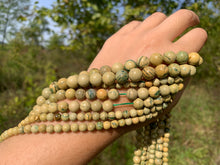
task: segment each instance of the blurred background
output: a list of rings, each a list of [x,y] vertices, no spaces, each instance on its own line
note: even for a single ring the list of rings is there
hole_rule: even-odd
[[[204,63],[198,70],[198,72],[189,85],[180,101],[172,112],[172,124],[170,145],[169,152],[169,164],[174,165],[220,165],[220,64],[220,2],[217,0],[113,0],[46,0],[48,1],[41,0],[37,1],[29,0],[1,0],[0,3],[0,133],[7,128],[14,126],[28,114],[34,104],[37,97],[43,88],[47,86],[54,80],[71,75],[87,68],[102,46],[105,40],[125,24],[133,20],[143,20],[153,13],[159,11],[169,15],[182,8],[193,10],[200,18],[201,22],[199,26],[207,30],[209,37],[207,42],[200,52],[204,59]],[[135,132],[132,132],[119,139],[107,148],[90,163],[90,165],[113,165],[132,164],[132,156],[134,148],[135,138],[134,139]]]

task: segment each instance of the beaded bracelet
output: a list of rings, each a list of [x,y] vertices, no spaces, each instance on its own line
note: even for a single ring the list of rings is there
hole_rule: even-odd
[[[0,142],[14,135],[29,133],[50,133],[73,132],[81,131],[81,132],[115,128],[137,124],[155,118],[166,109],[173,100],[176,94],[184,88],[184,78],[195,75],[196,71],[196,67],[203,63],[202,57],[197,52],[188,53],[181,51],[176,54],[170,51],[163,54],[155,53],[148,58],[142,55],[136,62],[132,60],[126,61],[124,65],[120,63],[113,64],[112,67],[106,65],[98,69],[94,68],[89,71],[83,71],[76,75],[72,75],[67,78],[61,78],[56,82],[52,82],[48,87],[43,89],[41,95],[36,100],[36,104],[25,119],[20,122],[17,127],[11,128],[3,132],[0,137]],[[169,125],[169,113],[153,123],[141,129],[137,130],[137,150],[135,151],[133,160],[135,165],[142,164],[159,164],[168,165],[168,157]],[[130,102],[117,104],[113,102],[117,100],[121,97],[126,97]],[[119,106],[128,106],[129,108],[123,111],[116,111],[115,108]],[[46,124],[47,121],[64,121],[64,124]],[[124,89],[127,91],[120,94],[120,89]],[[61,101],[66,99],[71,100],[71,102]]]

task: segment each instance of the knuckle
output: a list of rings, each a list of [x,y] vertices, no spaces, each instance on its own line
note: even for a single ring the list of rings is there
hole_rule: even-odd
[[[156,12],[152,15],[160,17],[165,17],[166,18],[167,17],[164,13],[160,12]]]

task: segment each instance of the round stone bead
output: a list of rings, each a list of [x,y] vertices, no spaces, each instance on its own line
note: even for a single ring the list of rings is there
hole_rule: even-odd
[[[132,82],[137,82],[141,80],[142,78],[142,71],[138,68],[132,68],[129,72],[129,77]]]
[[[155,86],[159,86],[160,84],[160,80],[157,78],[156,77],[153,81],[153,85]]]
[[[188,63],[191,65],[198,65],[200,59],[200,55],[196,52],[191,52],[190,54],[189,52],[189,56]]]
[[[65,132],[70,132],[71,129],[70,124],[65,123],[65,124],[62,125],[62,131]]]
[[[58,90],[59,89],[58,86],[57,82],[52,82],[49,86],[50,89],[52,93],[56,93]]]
[[[103,110],[107,112],[108,112],[112,111],[114,107],[112,101],[108,100],[107,100],[103,102],[102,107],[103,105]]]
[[[167,81],[169,85],[170,84],[173,84],[174,82],[174,78],[172,77],[168,77]]]
[[[128,126],[132,125],[132,119],[131,118],[127,118],[126,120],[125,118],[125,124]]]
[[[141,68],[145,68],[144,67],[149,65],[150,61],[149,60],[146,56],[142,56],[140,57],[139,57],[137,61],[137,65]]]
[[[186,77],[190,75],[190,69],[191,69],[190,65],[186,64],[182,64],[184,65],[180,65],[180,74],[182,77]]]
[[[106,100],[108,97],[107,90],[103,89],[99,89],[99,91],[98,89],[96,94],[98,99],[102,100]]]
[[[68,87],[76,89],[78,86],[78,75],[71,75],[73,76],[69,76],[67,79],[67,82],[66,82],[68,86]]]
[[[171,76],[175,77],[179,75],[180,73],[180,66],[178,64],[174,63],[172,65],[171,63],[168,67],[170,77]]]
[[[137,115],[137,111],[135,109],[131,109],[129,112],[131,117],[136,117]]]
[[[163,61],[163,56],[161,54],[157,53],[153,53],[150,57],[150,63],[155,66],[156,66],[162,63]]]
[[[53,133],[54,131],[54,126],[52,125],[47,125],[46,128],[46,132],[49,133]]]
[[[133,118],[132,119],[132,123],[134,124],[138,124],[139,122],[139,117],[135,117]]]
[[[39,126],[37,125],[32,125],[31,128],[31,132],[34,133],[38,133],[39,131]]]
[[[107,65],[105,65],[101,67],[100,70],[101,75],[102,75],[106,72],[111,72],[111,67]]]
[[[180,51],[177,53],[176,60],[179,64],[186,64],[189,58],[188,53],[184,51]]]
[[[129,111],[128,110],[124,110],[122,113],[122,114],[124,118],[128,118],[130,115],[129,116]]]
[[[160,95],[160,91],[158,87],[152,86],[154,87],[150,87],[149,90],[149,95],[154,98],[158,97]]]
[[[117,100],[119,98],[119,94],[118,90],[115,89],[111,89],[108,91],[108,95],[109,99],[113,100]]]
[[[84,70],[85,71],[81,71],[79,74],[79,75],[83,75],[84,74],[89,76],[89,72],[88,72]]]
[[[69,103],[69,110],[72,112],[77,112],[80,108],[80,103],[79,105],[78,101],[73,101]]]
[[[39,116],[40,120],[41,121],[46,121],[47,119],[47,114],[45,113],[40,114],[40,118]]]
[[[102,130],[103,128],[103,122],[97,122],[96,125],[96,129],[98,130]]]
[[[61,124],[58,124],[54,125],[54,132],[57,133],[61,133],[62,131],[62,125]]]
[[[99,112],[97,111],[101,111],[102,107],[102,105],[100,101],[98,100],[96,100],[91,103],[91,107],[92,111]]]
[[[181,82],[180,84],[178,84],[179,88],[179,92],[181,90],[183,90],[184,86],[183,82],[182,84]]]
[[[46,125],[44,124],[40,124],[38,129],[39,129],[40,134],[41,133],[45,133],[46,131]]]
[[[115,74],[112,72],[105,72],[103,75],[102,80],[104,83],[105,84],[109,86],[113,85],[115,82]]]
[[[176,54],[172,51],[168,51],[170,52],[165,52],[163,56],[163,60],[166,64],[170,64],[175,62],[176,58]]]
[[[85,94],[86,96],[85,92],[86,93],[84,89],[79,88],[79,89],[76,90],[75,97],[79,100],[84,100],[86,98]]]
[[[93,85],[91,86],[97,87],[101,86],[102,82],[102,77],[100,73],[94,73],[90,75],[90,83]]]
[[[133,158],[133,162],[137,164],[138,164],[142,161],[141,160],[139,156],[134,156]]]
[[[40,109],[41,109],[41,113],[48,113],[49,109],[48,111],[49,104],[43,104]]]
[[[90,100],[92,100],[96,99],[96,90],[91,88],[92,89],[88,89],[86,92],[86,98]]]
[[[168,83],[168,79],[166,78],[162,78],[164,79],[160,79],[160,84],[165,85]]]
[[[138,98],[133,101],[133,105],[136,109],[140,109],[143,108],[144,104],[143,100],[139,98]]]
[[[39,96],[36,101],[37,105],[41,105],[45,103],[46,99],[42,96]]]
[[[78,113],[77,116],[77,120],[82,121],[83,121],[85,117],[84,113]]]
[[[121,84],[125,84],[128,80],[128,75],[127,71],[123,70],[121,70],[116,73],[116,77],[117,83]]]
[[[56,93],[56,98],[58,101],[66,99],[65,98],[65,91],[63,90],[58,90]]]
[[[46,117],[47,121],[53,121],[54,119],[54,114],[52,113],[48,113]]]
[[[141,156],[142,155],[142,151],[139,149],[135,151],[134,154],[136,156]]]
[[[79,125],[77,123],[73,123],[72,125],[71,123],[71,131],[73,132],[77,132],[79,129]]]
[[[57,121],[59,121],[61,119],[61,115],[58,113],[57,112],[54,116],[54,120]]]
[[[57,101],[56,94],[51,94],[49,97],[49,101],[52,103],[56,103]]]
[[[91,77],[91,75],[96,73],[100,73],[99,69],[95,68],[93,68],[89,70],[89,74]]]
[[[121,127],[125,126],[125,120],[124,119],[120,119],[119,121],[118,119],[118,125]]]
[[[121,119],[122,117],[123,116],[121,111],[116,111],[115,114],[116,119]]]
[[[108,119],[108,115],[106,111],[105,113],[104,111],[100,113],[100,119],[104,121]]]
[[[61,120],[64,121],[68,121],[69,119],[69,114],[67,113],[63,113],[61,116]]]
[[[128,88],[126,95],[128,99],[132,101],[136,99],[138,95],[138,93],[136,89],[132,88],[130,88],[129,90]]]
[[[170,92],[173,94],[177,93],[179,90],[179,86],[177,84],[174,84],[170,85]]]
[[[124,69],[124,68],[123,64],[120,63],[116,63],[112,65],[112,70],[115,74],[116,73],[119,71]]]
[[[144,106],[148,108],[152,107],[154,104],[154,102],[152,98],[150,97],[148,97],[148,98],[144,100]]]
[[[124,69],[129,71],[130,70],[133,68],[135,68],[137,66],[135,61],[131,60],[127,60],[124,65]]]
[[[146,116],[147,115],[150,113],[150,109],[145,107],[144,108],[143,112]],[[145,105],[145,102],[144,103]]]
[[[143,75],[143,76],[146,80],[150,80],[154,79],[156,72],[155,74],[155,69],[153,67],[147,66],[148,67],[144,67],[143,71],[142,69]]]
[[[145,86],[149,88],[153,85],[152,81],[146,81],[145,84]]]
[[[90,112],[86,112],[88,113],[85,113],[84,117],[86,121],[88,121],[92,119],[92,114]]]
[[[66,112],[68,109],[68,103],[66,102],[59,102],[58,105],[58,110],[61,112]]]
[[[85,100],[81,102],[80,105],[80,109],[85,112],[89,111],[91,106],[90,102],[86,100]]]
[[[93,123],[88,123],[87,126],[88,131],[94,131],[96,127],[97,126]]]
[[[139,88],[137,92],[138,93],[138,97],[143,100],[147,98],[149,93],[147,92],[149,91],[145,88]]]
[[[168,71],[169,71],[167,66],[165,64],[161,64],[159,65],[155,68],[155,71],[158,78],[164,78],[168,76]]]
[[[167,85],[162,85],[159,87],[160,93],[162,96],[165,96],[170,94],[170,87]]]
[[[66,78],[62,78],[58,80],[58,86],[59,88],[64,90],[67,89],[68,85],[67,87],[67,79]]]
[[[200,57],[199,64],[197,65],[201,65],[203,63],[203,59],[204,58]]]
[[[168,96],[163,96],[164,103],[165,102],[169,102],[173,99],[171,99],[171,95],[166,95]]]
[[[96,121],[99,120],[100,116],[100,114],[96,112],[92,113],[92,119]]]
[[[79,75],[78,79],[78,83],[80,86],[85,88],[89,86],[89,84],[90,80],[89,75],[85,74],[80,74],[82,75]]]
[[[71,121],[75,121],[77,118],[77,114],[75,113],[70,113],[69,116],[69,118]]]
[[[106,122],[103,122],[103,127],[105,130],[110,129],[111,125],[112,124],[108,121],[104,121]]]
[[[194,76],[196,73],[196,67],[191,65],[190,66],[190,76]]]
[[[44,88],[42,91],[42,96],[47,99],[49,98],[49,97],[52,93],[50,89],[51,88]]]
[[[111,127],[113,128],[117,128],[118,126],[118,121],[117,120],[113,120],[112,122],[111,120]]]
[[[69,89],[67,89],[65,93],[65,97],[68,99],[75,99],[75,90],[71,88]]]
[[[109,112],[108,115],[108,119],[110,120],[114,120],[115,118],[115,113],[113,112]]]
[[[154,103],[155,105],[159,105],[163,103],[163,98],[160,96],[154,99]]]

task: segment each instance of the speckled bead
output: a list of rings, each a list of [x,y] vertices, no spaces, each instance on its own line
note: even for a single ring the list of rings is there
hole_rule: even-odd
[[[69,120],[71,121],[75,121],[77,118],[77,114],[75,113],[69,113]]]
[[[129,71],[130,70],[133,68],[135,68],[137,66],[135,61],[131,60],[127,60],[124,65],[124,69]]]
[[[183,90],[184,86],[183,82],[182,84],[181,82],[179,85],[178,83],[179,89],[179,91]]]
[[[37,105],[41,105],[45,103],[46,99],[42,96],[39,96],[36,101]]]
[[[58,90],[56,93],[56,98],[58,101],[66,99],[65,98],[65,91],[63,90]]]
[[[190,76],[194,76],[196,73],[196,67],[191,65],[190,66]]]
[[[46,99],[50,98],[49,97],[52,93],[50,88],[44,88],[42,91],[42,96]]]
[[[54,132],[57,133],[61,133],[62,131],[62,125],[60,124],[55,124],[54,127]]]
[[[40,114],[40,118],[39,116],[40,121],[47,121],[47,114],[45,113]]]
[[[84,100],[86,98],[86,94],[84,93],[86,93],[84,89],[83,89],[80,88],[76,90],[75,97],[79,100]]]
[[[98,89],[96,93],[98,99],[102,100],[106,100],[108,97],[107,90],[103,89]]]
[[[51,94],[49,97],[49,101],[52,103],[56,103],[57,101],[56,94]]]
[[[31,125],[25,125],[24,128],[24,133],[28,133],[26,134],[31,133]]]
[[[91,76],[91,75],[96,73],[100,73],[99,69],[95,68],[91,68],[93,69],[90,69],[88,73],[89,73],[89,76]]]
[[[165,96],[170,94],[170,87],[167,85],[162,85],[159,87],[160,93],[162,96]]]
[[[97,126],[93,123],[88,123],[87,126],[87,130],[90,131],[94,131],[96,127]]]
[[[132,119],[131,118],[127,118],[126,120],[125,118],[125,124],[128,126],[132,125]]]
[[[203,63],[203,59],[204,58],[200,57],[199,64],[197,65],[201,65]]]
[[[149,88],[149,95],[153,98],[155,98],[159,96],[160,95],[160,91],[158,87],[153,86]]]
[[[141,80],[142,78],[142,71],[138,68],[132,68],[129,72],[129,77],[132,82],[137,82]]]
[[[162,78],[164,79],[160,79],[160,84],[162,85],[166,85],[168,83],[168,79],[166,78]]]
[[[86,92],[86,98],[90,100],[92,100],[96,99],[96,90],[91,88],[92,89],[88,89]]]
[[[92,113],[92,119],[96,121],[99,120],[100,116],[100,114],[96,112]]]
[[[89,111],[91,106],[90,102],[86,100],[85,100],[81,102],[80,105],[80,109],[85,112]]]
[[[133,162],[137,164],[138,164],[142,161],[141,160],[139,156],[134,156],[133,158]]]
[[[123,118],[128,118],[130,115],[128,110],[125,110],[122,112]]]
[[[176,61],[180,64],[186,64],[188,61],[189,57],[187,52],[183,51],[179,51],[176,56]]]
[[[100,113],[100,118],[103,122],[104,121],[108,119],[108,115],[106,111],[105,113],[104,111]]]
[[[167,66],[165,64],[161,64],[157,66],[156,65],[155,72],[158,78],[164,78],[168,76],[168,71],[169,71]]]
[[[66,78],[62,78],[58,80],[58,85],[59,89],[63,89],[63,90],[67,89],[68,85],[67,87],[67,79]]]
[[[139,122],[139,117],[135,117],[131,119],[133,124],[138,124]]]
[[[78,79],[78,83],[81,87],[85,88],[89,86],[90,79],[89,75],[85,74],[80,74],[82,75],[79,75]]]
[[[137,111],[135,109],[131,109],[129,112],[131,117],[136,117],[137,115]]]
[[[174,84],[170,85],[170,92],[173,94],[177,93],[179,90],[179,86],[177,84]]]
[[[69,109],[71,112],[75,112],[79,111],[80,107],[80,105],[77,101],[73,101],[69,103]]]
[[[116,63],[112,65],[112,70],[115,74],[116,73],[119,71],[124,69],[124,68],[123,64],[120,63]]]
[[[145,86],[149,88],[153,85],[152,81],[146,81],[145,84]]]
[[[128,80],[128,75],[127,71],[123,70],[121,70],[117,72],[116,75],[116,79],[117,83],[121,84],[125,84]]]
[[[191,52],[190,54],[189,52],[189,56],[188,63],[191,65],[198,65],[200,59],[200,55],[196,52]]]
[[[96,125],[96,129],[98,130],[102,130],[103,128],[103,122],[97,122]]]
[[[115,118],[115,113],[113,112],[109,112],[108,115],[108,119],[110,120],[114,120]]]
[[[146,80],[150,80],[154,79],[155,75],[156,75],[155,70],[153,67],[147,66],[148,67],[144,67],[143,71],[142,69],[143,75],[143,76]]]
[[[126,95],[128,99],[132,101],[136,99],[138,95],[138,93],[136,89],[132,88],[130,88],[129,90],[128,88]]]
[[[168,67],[169,73],[170,76],[175,77],[179,75],[180,73],[180,66],[178,64],[174,63],[172,65],[171,63]]]
[[[72,125],[71,123],[71,128],[70,128],[72,132],[77,132],[79,129],[79,125],[77,123],[73,123]]]
[[[45,133],[46,131],[46,125],[44,124],[40,124],[38,129],[39,129],[40,134],[41,133]]]
[[[101,67],[100,70],[101,75],[102,75],[106,72],[111,72],[111,67],[107,65],[105,65]]]
[[[62,131],[65,132],[70,132],[71,128],[70,124],[66,123],[62,125]]]
[[[147,115],[150,113],[150,109],[145,107],[144,107],[143,112],[146,116]],[[145,103],[144,102],[144,104],[145,104]]]
[[[153,81],[153,85],[158,87],[160,84],[160,80],[157,78],[156,77]]]
[[[32,125],[31,128],[31,132],[36,134],[37,133],[39,132],[39,126],[37,125]]]
[[[116,111],[115,114],[116,119],[121,119],[123,116],[121,111]]]
[[[144,100],[144,106],[148,108],[152,107],[154,104],[153,99],[150,97],[148,97],[148,98]]]
[[[96,101],[91,102],[91,107],[92,111],[99,112],[97,111],[101,111],[102,107],[102,103],[98,100],[94,100]]]
[[[52,82],[49,86],[50,89],[52,93],[55,93],[59,90],[57,82]]]
[[[138,98],[133,101],[133,105],[136,109],[140,109],[143,108],[144,104],[143,100],[139,98]]]
[[[145,88],[139,88],[137,92],[138,93],[138,97],[143,100],[147,98],[149,93],[147,92],[149,91]]]
[[[156,66],[162,63],[163,61],[163,56],[161,54],[157,53],[153,53],[150,57],[150,63],[155,66]]]
[[[171,95],[166,95],[168,96],[163,96],[164,103],[165,102],[169,102],[173,99],[171,99]]]
[[[180,74],[182,77],[186,77],[190,75],[190,69],[191,69],[190,65],[186,64],[182,64],[184,65],[180,65]]]
[[[58,110],[61,112],[66,112],[68,109],[68,103],[66,102],[59,102],[58,105]]]
[[[103,128],[106,130],[111,128],[111,123],[108,121],[104,121],[103,124]]]
[[[75,89],[78,87],[78,77],[80,76],[76,75],[71,75],[73,76],[69,76],[67,79],[67,81],[66,84],[67,82],[68,87]]]
[[[41,108],[41,113],[48,113],[49,109],[48,111],[49,104],[45,104],[41,105],[41,106],[40,110]]]
[[[173,84],[174,82],[174,78],[172,77],[168,77],[167,81],[168,79],[168,84]]]
[[[75,99],[75,90],[71,88],[69,89],[67,89],[65,93],[65,97],[68,99],[73,100],[71,99]]]
[[[63,113],[61,116],[61,120],[64,121],[68,121],[69,119],[69,114],[67,113]]]
[[[102,82],[102,77],[100,73],[94,73],[90,75],[90,83],[91,83],[93,87],[97,87],[101,86]]]
[[[53,121],[54,119],[54,114],[52,113],[48,113],[46,117],[46,120],[49,121]]]
[[[118,126],[118,121],[117,120],[113,120],[112,122],[111,120],[111,128],[117,128]]]
[[[53,133],[54,131],[54,126],[52,125],[47,125],[46,128],[46,132],[49,133]]]
[[[112,101],[108,100],[107,100],[103,102],[102,106],[104,111],[108,112],[112,111],[114,107]]]
[[[142,56],[140,57],[139,57],[137,61],[137,65],[141,68],[145,68],[144,67],[149,65],[150,61],[149,60],[146,56]]]
[[[115,89],[111,89],[108,91],[108,95],[109,99],[113,100],[117,100],[119,98],[119,94],[118,90]]]
[[[105,72],[103,75],[102,80],[104,83],[105,84],[109,86],[113,85],[115,82],[115,74],[112,72]]]
[[[154,105],[159,105],[163,103],[163,98],[160,96],[154,99]]]
[[[174,52],[170,51],[169,52],[165,52],[163,56],[163,60],[166,64],[170,64],[175,62],[176,58],[176,54]]]

